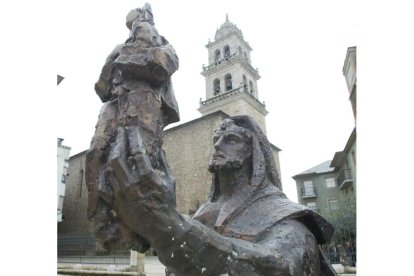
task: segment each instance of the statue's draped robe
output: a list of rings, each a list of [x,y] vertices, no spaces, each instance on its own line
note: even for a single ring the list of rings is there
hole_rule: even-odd
[[[326,262],[323,255],[317,245],[329,241],[334,229],[325,219],[305,206],[293,202],[286,198],[286,196],[272,185],[268,185],[262,189],[258,189],[229,213],[220,216],[220,211],[222,204],[214,202],[208,202],[200,208],[193,218],[199,221],[210,228],[225,236],[249,241],[253,243],[260,244],[274,250],[278,254],[287,254],[290,258],[294,259],[303,255],[303,259],[298,261],[299,265],[289,271],[294,275],[337,275]],[[271,272],[269,274],[261,274],[272,270],[268,268],[262,269],[258,263],[255,271],[259,275],[278,275]],[[295,253],[294,243],[304,241],[303,251],[299,248]],[[319,260],[312,266],[313,258],[318,258]],[[278,271],[276,266],[274,271]]]

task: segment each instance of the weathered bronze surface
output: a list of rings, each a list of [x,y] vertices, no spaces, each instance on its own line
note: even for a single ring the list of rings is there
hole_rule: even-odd
[[[150,5],[146,4],[143,8],[132,10],[127,16],[127,26],[130,30],[130,34],[125,43],[117,46],[109,55],[102,69],[99,79],[95,85],[96,92],[104,104],[101,110],[92,142],[87,154],[86,171],[85,176],[89,192],[88,205],[88,217],[94,221],[97,238],[109,249],[115,246],[130,247],[142,252],[149,248],[148,243],[139,236],[126,227],[113,210],[113,194],[108,182],[107,174],[110,169],[109,155],[116,146],[114,142],[118,128],[123,127],[131,136],[134,129],[139,130],[139,139],[131,138],[130,141],[134,141],[134,153],[145,153],[146,161],[151,163],[152,168],[159,174],[167,174],[169,169],[162,150],[162,132],[164,127],[171,123],[179,121],[179,113],[170,78],[173,73],[178,69],[178,58],[173,48],[164,37],[159,35],[154,26],[154,21]],[[169,188],[174,192],[176,184],[172,181]],[[129,164],[133,163],[132,157],[128,160]]]
[[[319,245],[329,240],[333,232],[332,226],[320,216],[306,207],[289,201],[280,189],[280,179],[276,169],[269,142],[255,121],[250,116],[236,116],[225,119],[215,132],[213,139],[214,147],[208,167],[214,177],[208,201],[191,218],[177,212],[175,204],[174,179],[170,172],[162,150],[162,129],[165,125],[178,119],[178,111],[168,78],[178,66],[177,59],[170,45],[165,45],[165,39],[153,40],[146,36],[154,32],[151,9],[146,5],[128,15],[127,20],[131,30],[131,37],[108,58],[97,85],[97,93],[105,103],[98,121],[96,132],[87,156],[87,177],[89,192],[89,217],[95,221],[97,236],[107,248],[133,248],[143,252],[150,246],[155,249],[161,262],[167,266],[167,275],[220,275],[226,273],[232,275],[336,275],[320,253]]]

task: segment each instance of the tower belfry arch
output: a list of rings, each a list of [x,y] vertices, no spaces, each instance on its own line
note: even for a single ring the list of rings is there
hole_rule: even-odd
[[[249,115],[256,119],[261,128],[266,131],[265,117],[268,113],[263,102],[259,101],[259,96],[257,82],[260,78],[258,70],[251,65],[251,59],[250,54],[252,49],[248,42],[246,42],[241,31],[236,25],[229,21],[228,14],[226,14],[226,20],[217,30],[215,34],[214,41],[209,41],[205,46],[208,50],[208,66],[203,65],[201,74],[205,77],[206,87],[206,97],[204,101],[200,99],[200,106],[198,111],[204,116],[220,110],[231,116],[240,115]]]

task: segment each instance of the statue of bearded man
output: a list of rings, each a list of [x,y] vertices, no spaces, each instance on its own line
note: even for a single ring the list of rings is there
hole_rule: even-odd
[[[318,246],[329,240],[333,232],[333,227],[319,215],[306,207],[290,201],[281,190],[280,180],[274,162],[269,142],[255,121],[250,116],[236,116],[225,119],[215,132],[213,140],[214,147],[208,169],[213,173],[213,182],[208,201],[200,208],[192,218],[177,212],[169,186],[169,175],[159,175],[139,157],[133,167],[129,166],[126,159],[128,152],[133,151],[127,145],[134,145],[134,141],[125,142],[140,134],[128,135],[124,129],[118,128],[117,145],[111,154],[111,164],[112,170],[109,175],[110,183],[115,196],[114,207],[118,217],[133,231],[144,238],[157,251],[160,261],[167,266],[168,275],[220,275],[226,273],[230,275],[337,275],[326,262]]]

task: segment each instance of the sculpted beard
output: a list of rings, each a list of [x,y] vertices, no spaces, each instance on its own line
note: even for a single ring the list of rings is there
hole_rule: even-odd
[[[220,171],[232,169],[240,169],[244,164],[243,160],[237,159],[230,159],[225,161],[224,163],[217,160],[212,157],[210,160],[208,167],[208,170],[212,173],[216,173]]]

